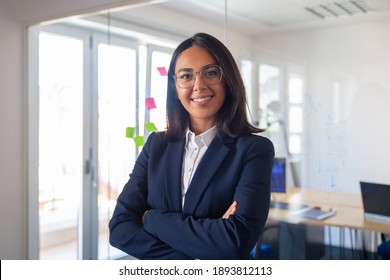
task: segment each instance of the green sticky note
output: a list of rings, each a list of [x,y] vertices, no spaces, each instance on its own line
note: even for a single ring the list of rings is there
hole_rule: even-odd
[[[157,131],[157,128],[153,122],[146,122],[144,126],[146,130],[148,130],[150,132]]]
[[[135,127],[127,127],[126,130],[126,137],[129,138],[134,138],[135,134]]]
[[[143,146],[144,144],[144,140],[143,136],[137,136],[133,138],[134,141],[137,147]]]

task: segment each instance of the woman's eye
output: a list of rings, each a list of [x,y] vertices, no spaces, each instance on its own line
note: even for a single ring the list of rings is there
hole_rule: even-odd
[[[189,73],[185,73],[187,74],[180,74],[179,78],[183,80],[191,80],[193,77],[193,75]]]
[[[208,71],[206,72],[206,76],[211,77],[216,76],[217,75],[217,71],[213,70]]]

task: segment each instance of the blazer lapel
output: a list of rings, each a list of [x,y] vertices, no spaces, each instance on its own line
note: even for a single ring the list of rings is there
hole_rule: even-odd
[[[221,164],[222,164],[225,159],[231,148],[230,144],[235,140],[229,137],[223,138],[216,136],[211,143],[198,166],[196,171],[191,182],[186,195],[183,212],[186,213],[194,213],[201,200],[202,195],[208,186],[208,184]]]
[[[176,142],[169,142],[167,148],[167,152],[164,160],[165,172],[165,181],[164,181],[166,196],[168,204],[169,209],[176,211],[182,211],[181,190],[181,185],[182,167],[183,155],[185,143],[185,138],[182,139]]]

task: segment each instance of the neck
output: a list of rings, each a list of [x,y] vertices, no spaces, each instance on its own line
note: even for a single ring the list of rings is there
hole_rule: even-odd
[[[191,121],[190,126],[191,131],[197,135],[201,134],[216,125],[214,121],[206,122],[197,122]]]

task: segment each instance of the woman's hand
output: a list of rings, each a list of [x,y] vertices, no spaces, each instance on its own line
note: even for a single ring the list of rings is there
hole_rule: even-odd
[[[143,215],[141,220],[142,222],[143,225],[144,223],[144,218],[146,214],[148,211],[149,210],[146,210]]]
[[[224,219],[229,219],[227,218],[231,215],[235,215],[237,211],[238,207],[238,202],[236,201],[234,201],[230,206],[227,211],[226,211],[222,217]]]
[[[238,207],[238,202],[236,201],[234,201],[227,210],[222,217],[224,219],[228,219],[230,215],[235,215],[237,211]],[[142,224],[144,224],[144,218],[146,214],[148,211],[146,210],[141,219]]]

